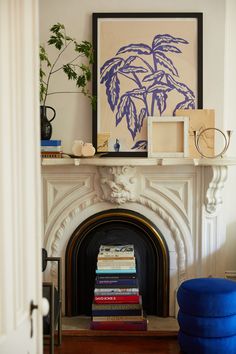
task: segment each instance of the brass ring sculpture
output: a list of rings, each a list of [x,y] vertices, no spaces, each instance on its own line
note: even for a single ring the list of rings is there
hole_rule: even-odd
[[[193,131],[194,135],[194,140],[195,146],[197,150],[202,157],[208,158],[212,158],[223,157],[223,155],[227,150],[229,146],[230,142],[231,134],[232,136],[232,132],[231,130],[227,130],[227,136],[225,135],[223,131],[217,128],[205,128],[207,129],[203,129],[199,134],[199,131]],[[210,130],[214,130],[219,132],[223,135],[224,141],[224,146],[221,152],[213,156],[208,156],[203,153],[200,148],[199,144],[199,140],[202,134]]]

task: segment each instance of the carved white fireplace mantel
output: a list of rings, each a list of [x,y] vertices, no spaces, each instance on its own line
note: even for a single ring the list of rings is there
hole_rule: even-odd
[[[236,159],[223,158],[219,159],[160,159],[138,158],[85,158],[83,159],[42,159],[43,202],[44,208],[44,244],[50,255],[61,256],[64,263],[66,247],[73,232],[82,222],[95,213],[115,208],[121,208],[138,212],[146,217],[158,227],[165,239],[169,250],[170,266],[170,315],[174,315],[175,301],[175,291],[183,280],[197,276],[222,276],[225,270],[223,262],[225,236],[224,223],[219,212],[219,208],[223,200],[222,191],[227,178],[227,166],[236,164]]]

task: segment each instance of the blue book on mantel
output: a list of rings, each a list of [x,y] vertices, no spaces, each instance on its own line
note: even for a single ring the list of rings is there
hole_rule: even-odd
[[[119,273],[123,274],[128,273],[136,273],[136,269],[134,268],[130,269],[101,269],[103,270],[99,269],[96,270],[96,274],[104,274],[108,273],[113,274]]]
[[[61,144],[61,140],[41,140],[41,146],[60,146]]]

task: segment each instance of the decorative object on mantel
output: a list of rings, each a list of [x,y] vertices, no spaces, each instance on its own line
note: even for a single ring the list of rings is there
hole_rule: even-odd
[[[95,154],[95,149],[92,143],[85,143],[81,140],[75,140],[73,143],[72,147],[72,151],[74,155],[74,157],[93,157]],[[70,154],[67,155],[70,156]]]
[[[188,117],[148,117],[147,129],[148,131],[148,157],[188,157],[188,135],[189,121]]]
[[[181,109],[176,111],[176,116],[185,116],[189,117],[189,156],[195,158],[201,157],[201,154],[197,151],[194,140],[194,131],[198,131],[200,132],[210,127],[215,127],[215,109]],[[203,154],[213,158],[215,154],[214,150],[215,148],[215,136],[213,130],[208,130],[202,135],[201,150]]]
[[[51,106],[41,105],[40,108],[41,127],[41,140],[47,140],[51,139],[52,133],[52,127],[51,123],[54,119],[56,115],[56,111]],[[48,110],[52,110],[53,112],[53,116],[49,118],[48,119],[47,112]]]
[[[95,149],[92,144],[93,143],[84,143],[84,145],[82,147],[82,156],[85,157],[91,157],[95,155]]]
[[[46,140],[50,140],[52,133],[52,127],[50,123],[55,117],[56,115],[54,108],[45,105],[48,96],[56,94],[75,93],[81,93],[89,98],[93,107],[96,105],[96,99],[91,94],[87,87],[88,82],[91,80],[91,65],[93,62],[93,51],[92,44],[86,40],[79,43],[73,38],[67,35],[65,27],[63,24],[57,23],[50,28],[51,35],[47,43],[49,45],[55,47],[58,52],[56,57],[53,62],[50,61],[44,45],[40,45],[40,101],[41,105],[40,109],[41,125],[41,139]],[[76,86],[81,91],[50,91],[50,81],[53,75],[61,71],[63,71],[69,80],[73,80]],[[68,51],[68,48],[73,46],[73,57],[69,60],[67,59],[63,65],[61,59],[65,51]],[[48,107],[55,113],[52,118],[48,119],[46,113]],[[82,58],[86,58],[85,62],[81,62]]]
[[[41,157],[44,158],[61,158],[62,156],[63,151],[62,149],[61,140],[41,140]]]
[[[202,157],[208,158],[212,158],[223,157],[229,146],[232,133],[232,131],[231,130],[227,130],[227,137],[223,132],[223,131],[217,128],[205,128],[207,129],[203,129],[201,132],[197,131],[193,131],[194,135],[194,142],[197,150]],[[221,151],[213,156],[208,156],[202,152],[202,150],[200,146],[200,138],[207,132],[211,130],[217,132],[219,132],[223,137],[224,141],[224,145]]]
[[[84,143],[82,140],[75,140],[73,143],[72,148],[72,150],[71,148],[73,154],[76,156],[82,156],[82,147]]]
[[[99,136],[103,135],[108,132],[110,136],[110,144],[108,144],[108,156],[147,156],[147,116],[175,115],[177,109],[202,108],[202,13],[93,13],[93,34],[96,59],[95,58],[93,92],[98,98],[97,112],[94,112],[93,121],[93,142],[97,152],[104,151],[100,149],[101,144]],[[120,140],[120,148],[117,150],[116,139]]]

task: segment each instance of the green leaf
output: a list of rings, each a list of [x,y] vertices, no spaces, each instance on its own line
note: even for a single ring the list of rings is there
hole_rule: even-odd
[[[86,79],[85,75],[79,75],[76,82],[76,86],[79,87],[85,87],[86,85]]]
[[[86,64],[81,64],[80,67],[81,69],[84,73],[86,77],[86,80],[89,81],[91,80],[91,71],[89,67],[90,66],[84,65]]]
[[[51,64],[48,58],[48,56],[44,47],[42,46],[40,46],[40,51],[39,55],[40,59],[40,62],[46,61],[47,65],[47,66],[51,66]]]
[[[77,74],[73,68],[72,68],[70,64],[65,64],[67,65],[63,65],[63,70],[67,76],[69,80],[76,80],[77,78]]]
[[[53,33],[58,33],[62,28],[64,31],[65,27],[63,24],[59,23],[58,23],[54,25],[50,28],[50,31]]]
[[[55,45],[55,47],[59,50],[61,50],[62,46],[63,48],[64,43],[62,39],[60,38],[62,37],[53,36],[52,35],[48,41],[48,44],[51,45]]]

